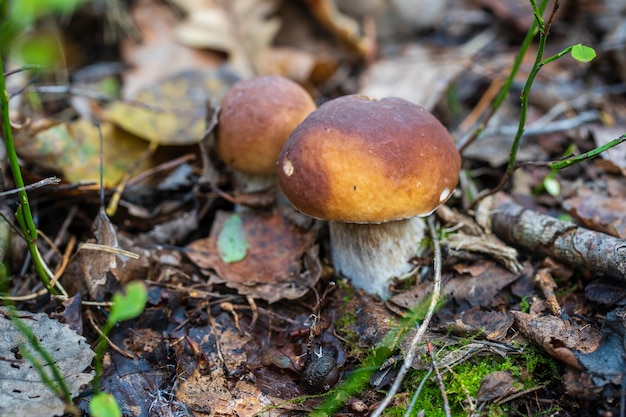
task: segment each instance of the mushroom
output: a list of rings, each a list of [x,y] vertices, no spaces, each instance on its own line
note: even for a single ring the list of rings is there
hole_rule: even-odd
[[[355,286],[385,298],[389,296],[389,279],[407,274],[412,268],[409,259],[422,253],[420,243],[425,235],[425,224],[422,218],[429,215],[450,197],[457,184],[461,160],[452,138],[444,126],[430,113],[420,106],[399,98],[388,98],[377,100],[361,95],[350,95],[329,101],[310,114],[292,133],[284,146],[278,159],[277,172],[279,185],[291,204],[301,212],[315,218],[329,221],[331,257],[337,273],[350,278]]]
[[[275,169],[277,158],[283,145],[294,128],[310,113],[316,109],[316,105],[309,93],[299,85],[289,79],[278,76],[259,76],[237,82],[222,98],[216,133],[215,149],[222,161],[234,170],[234,176],[239,184],[240,192],[257,192],[276,184]]]

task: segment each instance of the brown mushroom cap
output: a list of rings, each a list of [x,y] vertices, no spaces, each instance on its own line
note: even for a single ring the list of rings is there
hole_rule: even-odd
[[[291,80],[277,76],[259,76],[238,82],[223,96],[216,132],[216,151],[225,164],[237,170],[248,174],[273,175],[277,158],[283,145],[292,131],[316,106],[312,98],[306,90]]]
[[[379,223],[411,217],[428,215],[447,200],[457,184],[461,160],[452,138],[444,126],[424,108],[399,98],[376,100],[360,95],[352,95],[338,98],[325,103],[307,117],[292,133],[279,156],[277,170],[279,185],[291,203],[300,211],[315,218],[348,223]]]

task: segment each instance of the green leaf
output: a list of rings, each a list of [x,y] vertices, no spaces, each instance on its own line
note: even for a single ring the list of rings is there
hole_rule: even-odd
[[[92,417],[121,417],[122,413],[116,400],[111,394],[107,393],[97,393],[92,399],[89,405],[90,413]]]
[[[546,177],[543,182],[543,184],[545,191],[549,194],[554,197],[557,197],[560,193],[560,183],[554,178],[550,177]]]
[[[218,237],[217,244],[219,254],[222,260],[227,263],[232,263],[240,261],[246,257],[249,246],[241,217],[236,214],[232,214],[224,223]]]
[[[573,58],[581,62],[590,62],[596,57],[596,53],[594,49],[590,47],[581,44],[577,44],[572,47],[571,54]]]
[[[126,285],[124,293],[117,293],[113,295],[111,311],[108,321],[115,323],[126,320],[132,319],[140,315],[144,310],[147,299],[147,290],[145,284],[140,281],[133,281]]]

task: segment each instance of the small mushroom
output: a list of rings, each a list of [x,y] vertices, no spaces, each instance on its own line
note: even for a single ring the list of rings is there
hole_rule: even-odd
[[[278,182],[283,192],[294,207],[303,213],[315,218],[330,221],[331,256],[337,273],[350,278],[355,286],[383,297],[389,296],[389,279],[404,275],[412,269],[409,259],[420,254],[420,242],[425,234],[425,225],[422,218],[429,215],[450,197],[457,184],[461,160],[452,138],[444,126],[430,113],[422,107],[399,98],[373,99],[359,94],[337,98],[325,103],[307,117],[293,132],[285,144],[279,157],[277,168]]]
[[[276,184],[275,169],[277,158],[283,145],[294,128],[310,113],[316,109],[316,105],[309,93],[299,85],[289,79],[278,76],[259,76],[237,82],[226,94],[221,101],[221,107],[216,128],[216,137],[215,148],[218,155],[224,163],[233,169],[241,191],[245,193],[260,191]]]

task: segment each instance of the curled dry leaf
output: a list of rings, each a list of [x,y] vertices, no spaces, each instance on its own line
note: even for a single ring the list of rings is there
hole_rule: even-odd
[[[528,338],[538,346],[544,349],[547,353],[563,362],[569,367],[574,369],[581,370],[582,366],[577,358],[577,353],[587,353],[595,350],[600,342],[601,336],[600,332],[591,326],[580,326],[566,322],[555,316],[533,317],[528,314],[517,311],[514,311],[515,323],[518,329]]]
[[[340,41],[352,49],[360,56],[364,58],[371,58],[375,50],[375,40],[364,36],[357,21],[340,11],[333,0],[307,0],[306,3],[309,9],[318,22],[337,37]]]
[[[107,288],[107,280],[109,271],[117,266],[116,255],[110,252],[102,250],[81,250],[77,258],[77,262],[80,266],[89,294],[93,300],[101,300]],[[106,214],[104,208],[101,208],[93,225],[95,240],[99,245],[115,248],[119,247],[116,232],[110,220]]]
[[[441,330],[445,330],[454,334],[464,337],[476,335],[480,335],[485,337],[489,340],[501,340],[505,338],[509,328],[513,325],[514,319],[512,315],[495,311],[482,311],[477,308],[464,311],[454,322],[441,326]]]

